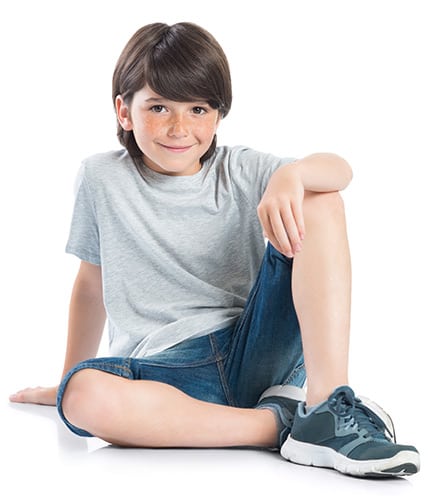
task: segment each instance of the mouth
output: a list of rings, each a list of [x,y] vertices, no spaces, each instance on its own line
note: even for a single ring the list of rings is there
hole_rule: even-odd
[[[173,153],[183,153],[189,151],[193,146],[194,145],[184,146],[172,146],[159,143],[160,146],[166,150]]]

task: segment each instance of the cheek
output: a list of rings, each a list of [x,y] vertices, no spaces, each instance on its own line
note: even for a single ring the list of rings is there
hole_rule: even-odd
[[[209,142],[211,142],[216,132],[217,126],[216,122],[214,120],[213,122],[209,121],[211,122],[206,122],[198,124],[196,128],[194,128],[194,131],[195,135],[198,135],[200,139]]]
[[[157,119],[155,118],[157,117],[151,117],[149,116],[144,118],[141,122],[140,127],[140,131],[143,137],[146,136],[154,136],[158,135],[161,130],[161,125]]]

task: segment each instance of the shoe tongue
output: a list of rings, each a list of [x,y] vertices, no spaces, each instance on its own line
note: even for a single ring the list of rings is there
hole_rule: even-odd
[[[336,389],[333,394],[329,397],[328,401],[328,405],[331,410],[335,413],[340,416],[344,416],[351,413],[355,405],[355,395],[352,389],[348,386],[341,386]]]

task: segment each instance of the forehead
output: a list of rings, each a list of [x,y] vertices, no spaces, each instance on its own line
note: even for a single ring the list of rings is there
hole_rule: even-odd
[[[165,102],[176,103],[179,101],[174,101],[170,99],[164,97],[157,93],[153,90],[147,85],[146,85],[134,94],[133,100],[142,103],[152,103],[157,104],[155,103]],[[186,101],[185,102],[200,103],[206,103],[205,99],[197,99],[190,101]],[[180,101],[181,102],[185,101]]]
[[[145,86],[134,94],[134,98],[138,98],[140,100],[159,100],[163,99],[163,97],[155,92],[147,85],[145,85]]]

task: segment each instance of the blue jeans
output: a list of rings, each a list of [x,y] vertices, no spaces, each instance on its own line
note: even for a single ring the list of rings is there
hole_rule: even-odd
[[[281,254],[268,244],[258,277],[250,293],[245,307],[240,317],[234,325],[191,340],[185,341],[163,352],[143,358],[125,358],[111,357],[90,359],[77,364],[64,378],[59,387],[57,405],[60,416],[71,430],[80,436],[92,436],[88,432],[72,425],[65,417],[62,410],[62,400],[66,386],[71,376],[79,370],[87,368],[100,370],[133,380],[147,380],[163,382],[176,387],[191,396],[204,401],[244,408],[254,407],[263,391],[272,385],[283,384],[303,386],[306,376],[304,366],[300,331],[291,293],[292,260]]]

